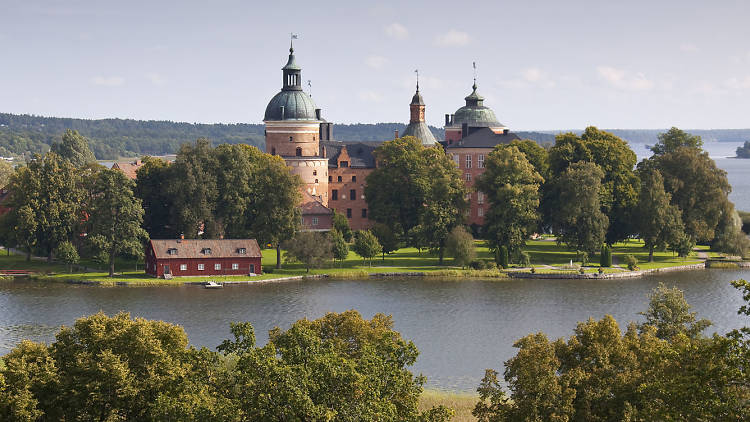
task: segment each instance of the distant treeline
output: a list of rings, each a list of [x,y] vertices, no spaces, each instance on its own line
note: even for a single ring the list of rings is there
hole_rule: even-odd
[[[66,129],[74,129],[90,140],[90,148],[98,159],[116,159],[120,157],[172,154],[176,152],[181,144],[194,141],[199,138],[208,138],[213,145],[245,143],[260,147],[264,146],[264,126],[260,124],[207,124],[161,121],[149,121],[126,119],[104,119],[94,120],[0,113],[0,156],[11,156],[28,155],[47,151],[51,143],[58,141]],[[392,139],[396,130],[403,134],[405,123],[359,124],[336,124],[334,128],[334,139],[346,141],[380,141]],[[704,142],[725,141],[750,141],[750,129],[717,129],[713,130],[690,130],[691,134],[702,136]],[[656,144],[659,133],[665,130],[624,130],[614,129],[609,131],[632,143]],[[568,130],[561,131],[517,132],[521,138],[531,139],[541,144],[554,144],[554,135]],[[444,129],[430,126],[437,139],[444,139]],[[578,135],[583,131],[574,130]]]

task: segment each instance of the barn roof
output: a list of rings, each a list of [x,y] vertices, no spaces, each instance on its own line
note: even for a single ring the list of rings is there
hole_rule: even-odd
[[[117,162],[113,164],[112,169],[118,169],[122,171],[129,179],[135,180],[137,176],[136,172],[139,168],[143,166],[143,163],[140,159],[135,161],[127,162]]]
[[[242,258],[251,257],[249,258],[261,257],[260,247],[255,239],[152,239],[150,242],[157,258]],[[171,249],[176,250],[176,253],[171,254],[167,251]],[[245,254],[240,253],[241,248],[245,249]]]

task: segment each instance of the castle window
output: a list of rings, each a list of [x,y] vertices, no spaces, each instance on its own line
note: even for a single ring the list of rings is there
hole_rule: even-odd
[[[459,156],[458,154],[452,154],[452,157],[457,167],[460,167]]]
[[[345,168],[349,166],[349,165],[348,161],[341,161],[339,164],[339,166]]]
[[[484,196],[483,192],[479,191],[478,193],[477,191],[477,203],[481,205],[482,204],[484,203]]]
[[[354,174],[352,177],[352,182],[356,182],[356,177]]]
[[[332,176],[328,176],[328,182],[331,183],[332,181]]]
[[[483,208],[479,207],[481,208],[478,208],[477,213],[478,216],[481,217],[484,215]]]
[[[331,200],[338,200],[338,191],[337,189],[333,189],[331,192]]]
[[[291,135],[289,138],[289,142],[293,142],[293,138]]]
[[[352,218],[352,209],[350,208],[348,208],[346,212],[347,216],[347,218]]]
[[[356,190],[352,189],[350,191],[350,200],[356,200]]]
[[[317,174],[317,170],[313,170],[313,176],[316,176]]]
[[[275,147],[272,147],[271,153],[272,155],[276,155],[276,151]]]
[[[342,176],[338,176],[337,179],[338,182],[342,182]]]
[[[484,156],[483,154],[479,154],[478,157],[478,168],[484,168]]]
[[[466,168],[472,168],[472,156],[467,154],[466,157]]]
[[[319,180],[316,178],[314,183],[317,184],[319,183]]]
[[[301,147],[297,147],[296,150],[296,156],[302,156],[302,149]]]
[[[465,179],[466,181],[470,181],[472,180],[471,175],[471,173],[467,173],[469,172],[465,173]]]
[[[362,208],[361,213],[362,218],[367,218],[367,209],[363,209]]]

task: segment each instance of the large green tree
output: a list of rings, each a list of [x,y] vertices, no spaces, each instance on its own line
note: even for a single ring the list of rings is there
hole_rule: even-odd
[[[87,139],[78,133],[78,131],[68,129],[62,136],[61,141],[52,144],[50,150],[56,153],[65,159],[69,161],[76,167],[81,167],[91,163],[95,163],[96,159],[93,153],[89,147],[89,143]]]
[[[11,178],[8,187],[10,194],[6,204],[11,210],[4,218],[4,224],[19,231],[14,237],[16,244],[25,247],[30,254],[32,247],[51,261],[53,249],[61,242],[71,240],[78,235],[81,222],[86,216],[82,213],[81,205],[84,195],[78,172],[69,161],[62,159],[59,155],[50,152],[43,156],[36,155],[26,166],[18,169]]]
[[[110,278],[115,274],[115,258],[122,255],[131,256],[136,256],[144,253],[144,244],[148,236],[147,232],[141,227],[144,213],[140,199],[136,198],[133,193],[135,183],[118,170],[106,169],[99,172],[93,187],[92,202],[88,210],[89,218],[89,225],[88,238],[95,251],[108,263]]]
[[[567,168],[574,163],[584,161],[596,163],[604,174],[600,186],[600,205],[610,224],[607,228],[606,241],[610,244],[625,239],[635,231],[632,225],[632,211],[637,202],[639,185],[634,169],[638,158],[626,142],[613,134],[588,126],[580,136],[573,133],[557,135],[555,145],[549,150],[550,180],[561,177]],[[543,203],[546,218],[549,219],[561,205],[559,201],[558,193],[552,188],[546,192]]]
[[[649,251],[649,262],[653,262],[653,253],[656,248],[663,249],[670,245],[676,245],[684,232],[680,211],[678,207],[670,203],[671,197],[665,190],[662,175],[657,169],[640,171],[641,187],[639,201],[633,215],[635,219],[634,224]]]
[[[136,172],[136,183],[134,193],[142,202],[144,210],[143,228],[147,231],[151,238],[158,239],[176,238],[180,233],[171,218],[174,201],[167,188],[171,184],[179,182],[173,177],[172,168],[168,162],[162,159],[147,156],[142,158],[143,165]]]
[[[639,163],[639,169],[657,169],[664,178],[665,191],[671,195],[671,203],[679,207],[687,235],[697,241],[710,241],[715,237],[717,228],[722,218],[730,209],[728,195],[731,191],[725,171],[719,169],[707,153],[700,149],[701,142],[699,138],[674,128],[661,138],[661,143],[654,146],[655,150],[660,152]]]
[[[330,238],[324,233],[309,231],[300,231],[292,238],[284,242],[284,246],[286,251],[285,258],[288,262],[299,262],[303,264],[307,273],[312,268],[316,268],[321,267],[329,262],[333,257],[333,244]]]
[[[509,147],[497,147],[485,158],[485,171],[477,181],[476,185],[477,189],[485,193],[490,206],[485,216],[485,230],[486,236],[492,248],[497,249],[504,244],[514,256],[518,255],[530,233],[536,226],[539,219],[539,190],[544,180],[527,159],[525,154],[513,145]]]
[[[368,176],[365,191],[371,218],[377,222],[386,224],[408,244],[414,246],[426,246],[439,253],[442,262],[445,241],[452,228],[462,223],[467,205],[465,198],[467,190],[460,173],[451,159],[439,147],[424,147],[417,138],[408,136],[385,143],[374,151],[379,166]]]
[[[216,173],[221,166],[214,153],[210,143],[207,139],[199,139],[193,144],[183,144],[180,148],[173,165],[171,182],[166,185],[168,195],[173,198],[172,219],[178,231],[184,234],[186,238],[217,238],[220,231],[216,216],[216,206],[219,193]]]
[[[5,188],[10,179],[10,178],[14,171],[13,165],[9,162],[3,159],[0,159],[0,189]]]
[[[602,212],[600,204],[601,181],[604,176],[602,171],[594,162],[581,161],[570,165],[556,181],[554,189],[558,196],[558,207],[552,215],[551,220],[553,231],[558,235],[558,242],[565,243],[571,248],[593,253],[599,250],[601,245],[604,241],[609,223],[608,217]]]

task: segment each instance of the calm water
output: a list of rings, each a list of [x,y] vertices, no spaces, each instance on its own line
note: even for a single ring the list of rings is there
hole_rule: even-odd
[[[511,343],[528,333],[544,331],[551,337],[569,336],[577,321],[611,314],[624,326],[627,321],[638,320],[637,312],[645,310],[648,292],[660,281],[680,287],[698,314],[716,323],[709,331],[725,332],[749,323],[735,313],[742,303],[740,293],[729,285],[730,280],[750,277],[750,271],[718,270],[702,270],[638,279],[598,281],[578,280],[518,280],[510,281],[397,279],[344,281],[323,280],[234,286],[214,291],[192,286],[179,287],[103,288],[57,284],[49,285],[27,282],[0,282],[0,355],[5,353],[23,338],[49,342],[60,325],[71,325],[77,317],[102,310],[110,315],[124,309],[134,315],[176,323],[184,327],[193,345],[214,348],[229,335],[228,328],[231,321],[250,321],[255,326],[261,344],[267,341],[266,331],[277,325],[284,328],[302,317],[317,318],[329,311],[342,311],[355,308],[368,318],[379,312],[393,315],[396,329],[417,345],[421,353],[414,370],[427,376],[429,387],[453,390],[473,391],[487,368],[502,369],[502,363],[515,354]]]

